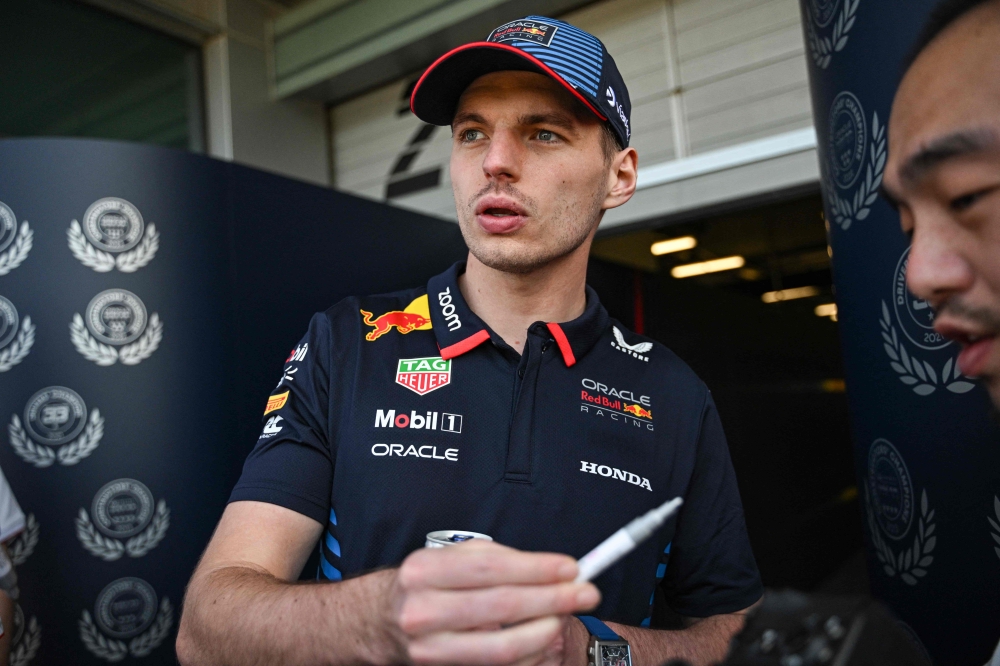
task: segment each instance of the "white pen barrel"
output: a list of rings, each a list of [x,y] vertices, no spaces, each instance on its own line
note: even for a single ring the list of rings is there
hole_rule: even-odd
[[[624,529],[620,529],[608,538],[578,561],[579,572],[575,582],[584,582],[592,580],[621,557],[635,548],[636,543]]]

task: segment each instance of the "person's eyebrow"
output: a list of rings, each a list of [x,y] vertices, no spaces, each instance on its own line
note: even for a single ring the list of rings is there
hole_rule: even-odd
[[[452,128],[463,123],[476,123],[486,125],[486,120],[481,115],[471,112],[463,112],[456,114],[452,121]]]
[[[522,125],[552,125],[574,133],[577,131],[577,126],[574,120],[571,116],[559,113],[542,113],[538,114],[530,114],[518,117],[518,123]]]
[[[1000,138],[993,129],[982,128],[978,129],[958,131],[932,140],[924,145],[915,153],[906,159],[899,172],[902,179],[910,183],[915,183],[946,161],[994,149],[1000,146]]]

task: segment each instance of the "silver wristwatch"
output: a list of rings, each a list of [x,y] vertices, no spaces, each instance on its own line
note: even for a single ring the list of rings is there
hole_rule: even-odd
[[[631,655],[629,643],[604,623],[596,618],[589,616],[578,616],[590,633],[588,643],[588,666],[631,666]]]

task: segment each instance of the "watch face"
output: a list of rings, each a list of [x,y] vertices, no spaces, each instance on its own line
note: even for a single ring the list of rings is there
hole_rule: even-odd
[[[630,666],[629,649],[628,645],[600,645],[600,661],[598,666]]]

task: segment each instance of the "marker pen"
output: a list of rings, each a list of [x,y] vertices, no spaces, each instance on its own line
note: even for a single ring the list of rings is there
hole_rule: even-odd
[[[575,582],[583,582],[590,581],[627,554],[648,537],[668,519],[683,503],[682,498],[677,497],[633,520],[610,536],[578,561],[579,572]]]

